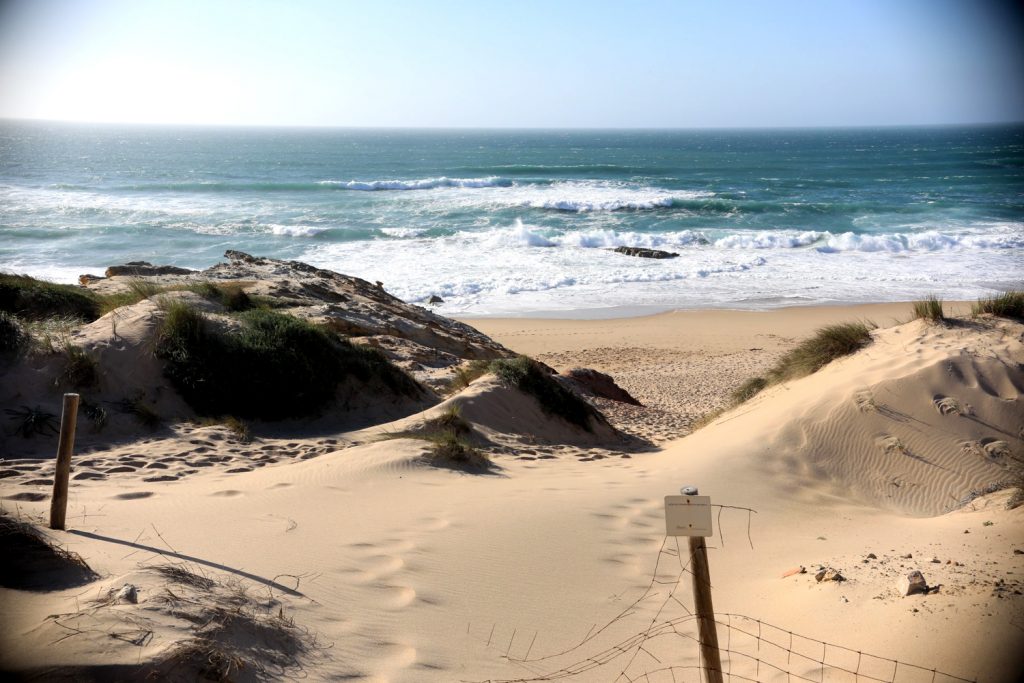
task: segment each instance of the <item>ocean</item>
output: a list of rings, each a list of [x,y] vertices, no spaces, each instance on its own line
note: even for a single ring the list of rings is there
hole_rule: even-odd
[[[914,300],[932,293],[946,299],[968,299],[1024,285],[1024,126],[784,130],[416,130],[183,128],[2,121],[0,130],[0,269],[66,282],[133,259],[194,268],[213,266],[227,249],[304,262],[378,282],[402,300],[419,304],[440,296],[439,313],[455,316],[548,314],[601,315],[610,311],[709,308],[763,309],[777,306]],[[678,258],[657,261],[616,254],[616,246],[638,246],[678,252]]]

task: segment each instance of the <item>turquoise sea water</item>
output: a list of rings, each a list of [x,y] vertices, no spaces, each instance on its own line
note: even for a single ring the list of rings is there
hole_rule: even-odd
[[[68,281],[114,264],[136,259],[199,268],[218,262],[226,248],[307,262],[383,283],[395,295],[417,303],[439,294],[447,314],[515,313],[624,306],[761,308],[789,304],[915,299],[932,292],[947,298],[969,298],[1024,283],[1024,127],[737,131],[448,131],[168,128],[0,122],[0,268]],[[620,244],[679,251],[678,259],[655,261],[626,257],[609,251]]]

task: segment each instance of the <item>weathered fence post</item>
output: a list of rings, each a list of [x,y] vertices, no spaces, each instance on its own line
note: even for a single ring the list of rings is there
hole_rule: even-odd
[[[65,525],[71,459],[73,450],[79,401],[79,395],[75,393],[65,393],[63,399],[63,407],[52,498],[50,513],[50,529],[63,530]]]
[[[682,496],[666,496],[666,534],[674,536],[688,536],[693,590],[700,649],[706,683],[722,683],[723,678],[711,590],[710,572],[704,538],[712,534],[709,496],[698,496],[697,487],[685,487],[681,490]]]

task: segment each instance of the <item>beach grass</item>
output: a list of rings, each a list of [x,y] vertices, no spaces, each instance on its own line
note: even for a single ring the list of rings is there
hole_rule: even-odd
[[[972,315],[988,314],[996,316],[1024,320],[1024,290],[1009,290],[1000,294],[978,300],[972,307]]]
[[[912,308],[914,319],[923,319],[929,322],[938,323],[943,322],[945,319],[942,300],[932,294],[922,300],[913,301]]]
[[[731,393],[730,397],[733,404],[739,404],[748,400],[764,389],[768,384],[768,380],[762,377],[755,377],[747,380],[738,388]]]
[[[420,428],[387,434],[385,439],[413,439],[425,441],[431,444],[430,448],[424,459],[427,463],[437,466],[474,471],[484,471],[492,468],[492,463],[488,455],[474,447],[468,439],[473,433],[472,425],[461,415],[461,406],[452,403],[438,416],[427,420]]]
[[[170,288],[163,287],[139,278],[133,278],[127,282],[127,290],[97,297],[100,313],[104,315],[119,308],[137,303],[169,290]]]
[[[80,555],[59,546],[44,535],[33,525],[11,516],[5,511],[0,511],[0,548],[6,560],[0,564],[0,587],[26,590],[38,590],[41,583],[51,589],[77,587],[100,578]]]
[[[597,410],[571,390],[560,384],[537,362],[524,355],[509,359],[498,359],[491,362],[488,368],[504,383],[514,387],[536,398],[545,412],[563,419],[588,431],[592,431],[591,420],[604,421]]]
[[[26,347],[29,342],[28,336],[16,316],[6,311],[0,311],[0,356],[11,356],[17,354]]]
[[[353,378],[365,384],[376,383],[399,395],[416,396],[421,390],[411,378],[392,364],[379,350],[338,339],[326,330],[305,320],[270,310],[254,309],[237,314],[238,328],[217,328],[200,312],[180,300],[166,303],[166,315],[157,343],[157,356],[163,360],[165,373],[192,408],[201,415],[212,416],[231,414],[241,418],[274,420],[317,414],[333,399],[342,383]]]
[[[243,285],[238,283],[215,283],[211,281],[205,281],[189,286],[189,290],[207,299],[218,303],[225,307],[228,311],[239,312],[258,307],[258,303],[246,293]]]
[[[33,278],[29,276],[6,273],[0,273],[0,311],[6,312],[27,320],[39,320],[55,316],[70,317],[88,321],[95,320],[101,314],[99,298],[91,292],[78,286],[58,284]]]
[[[489,361],[475,360],[467,364],[461,365],[455,368],[454,375],[451,381],[450,391],[459,391],[469,387],[472,382],[489,372]]]
[[[812,374],[834,360],[853,353],[871,342],[871,330],[876,327],[871,323],[859,321],[829,325],[818,329],[813,336],[805,340],[788,352],[768,371],[766,379],[772,384],[799,378]]]
[[[429,439],[433,444],[425,459],[432,465],[452,468],[482,471],[490,469],[493,464],[487,454],[475,448],[462,437],[452,431],[445,431]]]
[[[71,342],[69,337],[65,336],[60,341],[65,360],[64,366],[57,379],[58,383],[78,389],[95,386],[99,380],[99,369],[97,361],[83,349]]]
[[[805,340],[784,355],[763,377],[759,376],[747,380],[730,394],[730,407],[742,404],[770,386],[812,374],[834,360],[855,352],[871,342],[871,331],[875,326],[869,322],[852,322],[826,326],[817,330],[813,336]],[[698,421],[696,428],[705,425],[726,409],[724,408]]]

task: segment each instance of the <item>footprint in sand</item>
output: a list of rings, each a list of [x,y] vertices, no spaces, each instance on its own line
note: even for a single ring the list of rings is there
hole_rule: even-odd
[[[380,594],[383,606],[387,608],[398,609],[406,607],[413,603],[417,597],[416,591],[411,587],[399,585],[383,585],[377,587]]]
[[[111,498],[122,500],[135,500],[147,498],[153,496],[154,492],[144,491],[137,492],[129,492],[116,495]]]
[[[877,411],[877,405],[875,402],[872,392],[869,390],[861,390],[855,394],[853,400],[855,405],[859,411],[864,413]]]
[[[0,479],[15,476],[20,474],[19,470],[10,469],[8,470],[0,470]]]
[[[160,475],[142,479],[145,482],[155,483],[172,481],[176,481],[180,478],[176,475]]]
[[[954,415],[961,415],[966,414],[963,405],[955,398],[938,394],[933,397],[932,403],[936,410],[943,416]]]
[[[420,524],[420,528],[426,531],[439,531],[448,528],[451,524],[450,519],[435,517],[426,519]]]
[[[99,480],[106,479],[107,475],[101,472],[89,471],[83,471],[74,475],[71,479],[78,480]]]
[[[887,434],[881,434],[876,439],[876,445],[887,455],[909,455],[909,450],[905,444],[897,437]]]
[[[108,474],[127,473],[131,472],[135,472],[137,468],[129,466],[122,465],[120,466],[116,466],[106,470],[107,475]]]
[[[53,486],[53,480],[49,479],[37,478],[22,482],[22,485],[33,486]]]
[[[244,495],[242,491],[236,490],[222,490],[210,494],[211,496],[220,497],[234,497]]]
[[[226,473],[232,474],[248,472],[254,471],[253,467],[236,467],[238,468],[227,469]]]
[[[157,469],[164,470],[168,469],[168,465],[162,462],[151,462],[144,467],[147,469]]]
[[[34,492],[24,492],[16,494],[4,497],[8,500],[19,501],[38,502],[44,500],[48,497],[47,494]]]
[[[1011,456],[1011,449],[1009,443],[1003,440],[987,439],[982,439],[980,443],[984,451],[988,457],[994,460],[999,460]]]

